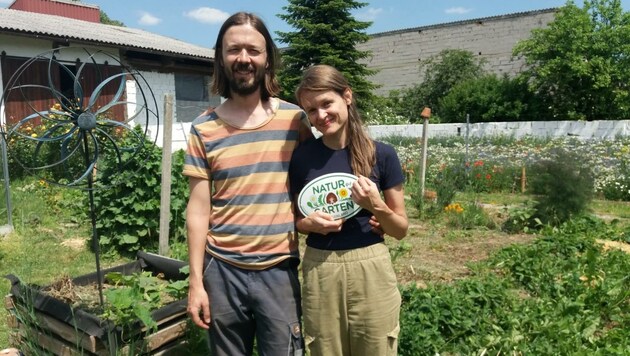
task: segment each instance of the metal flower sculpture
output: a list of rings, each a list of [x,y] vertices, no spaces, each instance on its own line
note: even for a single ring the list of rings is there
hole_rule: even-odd
[[[132,162],[142,159],[146,140],[156,140],[158,124],[158,107],[152,91],[142,73],[123,65],[114,55],[101,51],[91,52],[85,48],[65,47],[46,52],[29,59],[18,68],[7,82],[0,104],[6,114],[6,124],[1,127],[9,155],[25,171],[51,183],[88,190],[93,232],[93,247],[96,254],[96,266],[100,276],[99,252],[94,203],[94,190],[115,184]],[[150,127],[154,127],[153,138],[150,137]],[[101,277],[98,284],[102,287]]]
[[[11,158],[18,162],[24,169],[51,183],[87,189],[93,189],[113,184],[116,177],[97,174],[98,164],[114,164],[116,169],[108,171],[122,172],[129,163],[139,158],[145,140],[149,139],[149,126],[158,127],[158,108],[152,92],[145,79],[140,73],[125,66],[112,56],[102,51],[91,53],[84,49],[78,52],[76,48],[69,47],[43,53],[26,61],[8,81],[3,97],[5,108],[9,117],[5,134]],[[87,60],[74,62],[62,61],[63,58],[82,54],[86,56]],[[22,108],[17,121],[9,109],[16,107]],[[33,73],[44,69],[46,74],[34,79]],[[129,87],[136,90],[135,98],[128,94]],[[134,125],[139,125],[142,129],[134,129]],[[124,114],[133,109],[129,115]]]

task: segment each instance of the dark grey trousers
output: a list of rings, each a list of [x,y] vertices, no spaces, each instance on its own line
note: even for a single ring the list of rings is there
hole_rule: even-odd
[[[301,299],[296,260],[288,260],[268,269],[262,270],[248,270],[239,268],[211,257],[207,257],[204,275],[204,286],[209,295],[211,312],[211,324],[209,334],[210,351],[213,356],[247,356],[252,355],[255,339],[259,356],[298,356],[303,354],[304,344],[301,329]]]

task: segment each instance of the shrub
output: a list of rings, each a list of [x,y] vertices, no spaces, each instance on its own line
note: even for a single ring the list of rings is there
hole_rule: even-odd
[[[424,60],[420,64],[424,73],[424,82],[401,91],[394,91],[389,95],[394,105],[393,109],[400,115],[407,118],[411,123],[420,121],[420,114],[424,107],[431,107],[433,112],[432,122],[440,122],[441,114],[439,104],[439,99],[447,95],[449,91],[459,83],[468,79],[477,77],[483,74],[484,59],[480,59],[471,52],[458,49],[446,49],[435,55]]]
[[[469,114],[471,122],[516,121],[526,121],[540,119],[545,117],[534,112],[533,107],[537,110],[537,105],[533,103],[533,95],[528,92],[527,83],[505,76],[500,78],[493,74],[489,74],[478,78],[474,78],[461,82],[454,86],[448,94],[439,100],[440,116],[443,122],[465,122],[466,115]]]
[[[104,176],[116,176],[116,184],[110,189],[99,190],[95,192],[95,202],[97,209],[97,229],[104,252],[116,252],[126,255],[134,255],[138,249],[156,251],[158,243],[161,189],[161,170],[162,150],[153,143],[145,140],[142,148],[136,159],[132,159],[124,171],[119,172],[115,163],[111,161],[107,162],[100,167],[99,172]],[[173,154],[170,213],[170,239],[180,239],[183,235],[185,230],[184,221],[188,190],[187,181],[181,174],[183,165],[183,151]],[[123,158],[126,161],[133,152],[122,152]]]
[[[18,180],[33,175],[33,169],[45,165],[45,160],[49,153],[50,145],[43,145],[38,148],[36,138],[41,137],[45,132],[47,128],[43,125],[36,125],[30,120],[14,132],[7,139],[7,159],[8,169],[12,180]],[[20,136],[21,135],[32,137],[33,139]]]
[[[590,168],[580,164],[579,157],[567,151],[561,150],[556,150],[551,159],[539,161],[533,167],[528,191],[536,195],[535,212],[533,217],[538,219],[544,224],[555,226],[562,224],[572,218],[585,213],[593,195],[594,183],[592,172]]]
[[[398,114],[393,110],[391,106],[374,106],[367,109],[363,116],[366,125],[400,125],[409,124],[409,119]]]

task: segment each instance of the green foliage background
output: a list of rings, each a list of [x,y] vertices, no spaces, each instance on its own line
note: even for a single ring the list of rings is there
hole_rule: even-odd
[[[364,7],[367,3],[350,0],[321,0],[317,1],[305,0],[289,0],[288,5],[283,7],[286,13],[277,15],[296,30],[292,32],[277,32],[280,42],[286,44],[287,48],[282,51],[283,70],[279,74],[279,79],[281,83],[283,99],[294,102],[294,92],[305,69],[314,64],[328,64],[340,70],[348,80],[356,97],[357,103],[360,109],[366,109],[373,97],[372,90],[376,87],[366,77],[374,73],[361,60],[368,57],[369,52],[356,50],[356,45],[367,41],[370,37],[364,32],[372,23],[357,21],[349,12]]]
[[[135,160],[120,173],[112,161],[100,168],[100,175],[116,177],[116,183],[112,188],[98,191],[94,194],[97,216],[97,230],[101,247],[106,252],[134,256],[137,250],[157,251],[159,234],[159,229],[161,186],[161,171],[162,149],[145,139],[142,152],[137,153],[139,158]],[[173,154],[171,174],[170,231],[170,240],[175,241],[185,240],[185,209],[189,195],[188,186],[188,180],[183,177],[182,172],[184,157],[184,152],[180,150]],[[131,155],[131,152],[123,152],[123,155]]]
[[[514,49],[515,55],[522,55],[530,67],[520,74],[529,82],[531,91],[540,95],[551,111],[551,119],[563,119],[614,120],[630,118],[630,59],[630,12],[623,12],[620,0],[593,0],[584,2],[581,9],[571,0],[559,10],[554,21],[546,28],[533,30],[531,38],[521,42]]]
[[[580,8],[571,0],[558,10],[554,20],[546,27],[533,30],[531,37],[516,44],[513,51],[515,59],[523,58],[527,65],[517,76],[500,78],[487,72],[483,61],[479,61],[475,54],[464,50],[446,50],[420,63],[424,74],[424,80],[413,86],[400,91],[392,91],[389,95],[387,104],[399,115],[406,117],[412,123],[418,120],[419,114],[424,107],[431,107],[433,113],[432,122],[465,122],[468,113],[472,122],[558,120],[620,120],[630,118],[630,22],[630,12],[624,12],[620,0],[585,0]]]
[[[399,354],[414,356],[444,354],[465,355],[510,353],[540,355],[559,355],[590,354],[625,355],[630,347],[627,325],[630,321],[630,281],[626,273],[630,268],[630,256],[620,251],[606,251],[594,239],[609,237],[612,232],[610,226],[591,219],[577,219],[554,230],[548,229],[532,245],[517,245],[504,249],[485,262],[472,266],[472,277],[451,284],[430,285],[423,290],[413,285],[402,287],[401,336],[399,342]]]

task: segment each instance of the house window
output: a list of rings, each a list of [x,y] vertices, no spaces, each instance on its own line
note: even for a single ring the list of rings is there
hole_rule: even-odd
[[[175,78],[176,114],[178,122],[191,122],[203,112],[210,107],[215,107],[219,105],[221,101],[219,96],[214,96],[210,95],[211,78],[209,75],[182,73],[175,73]]]

